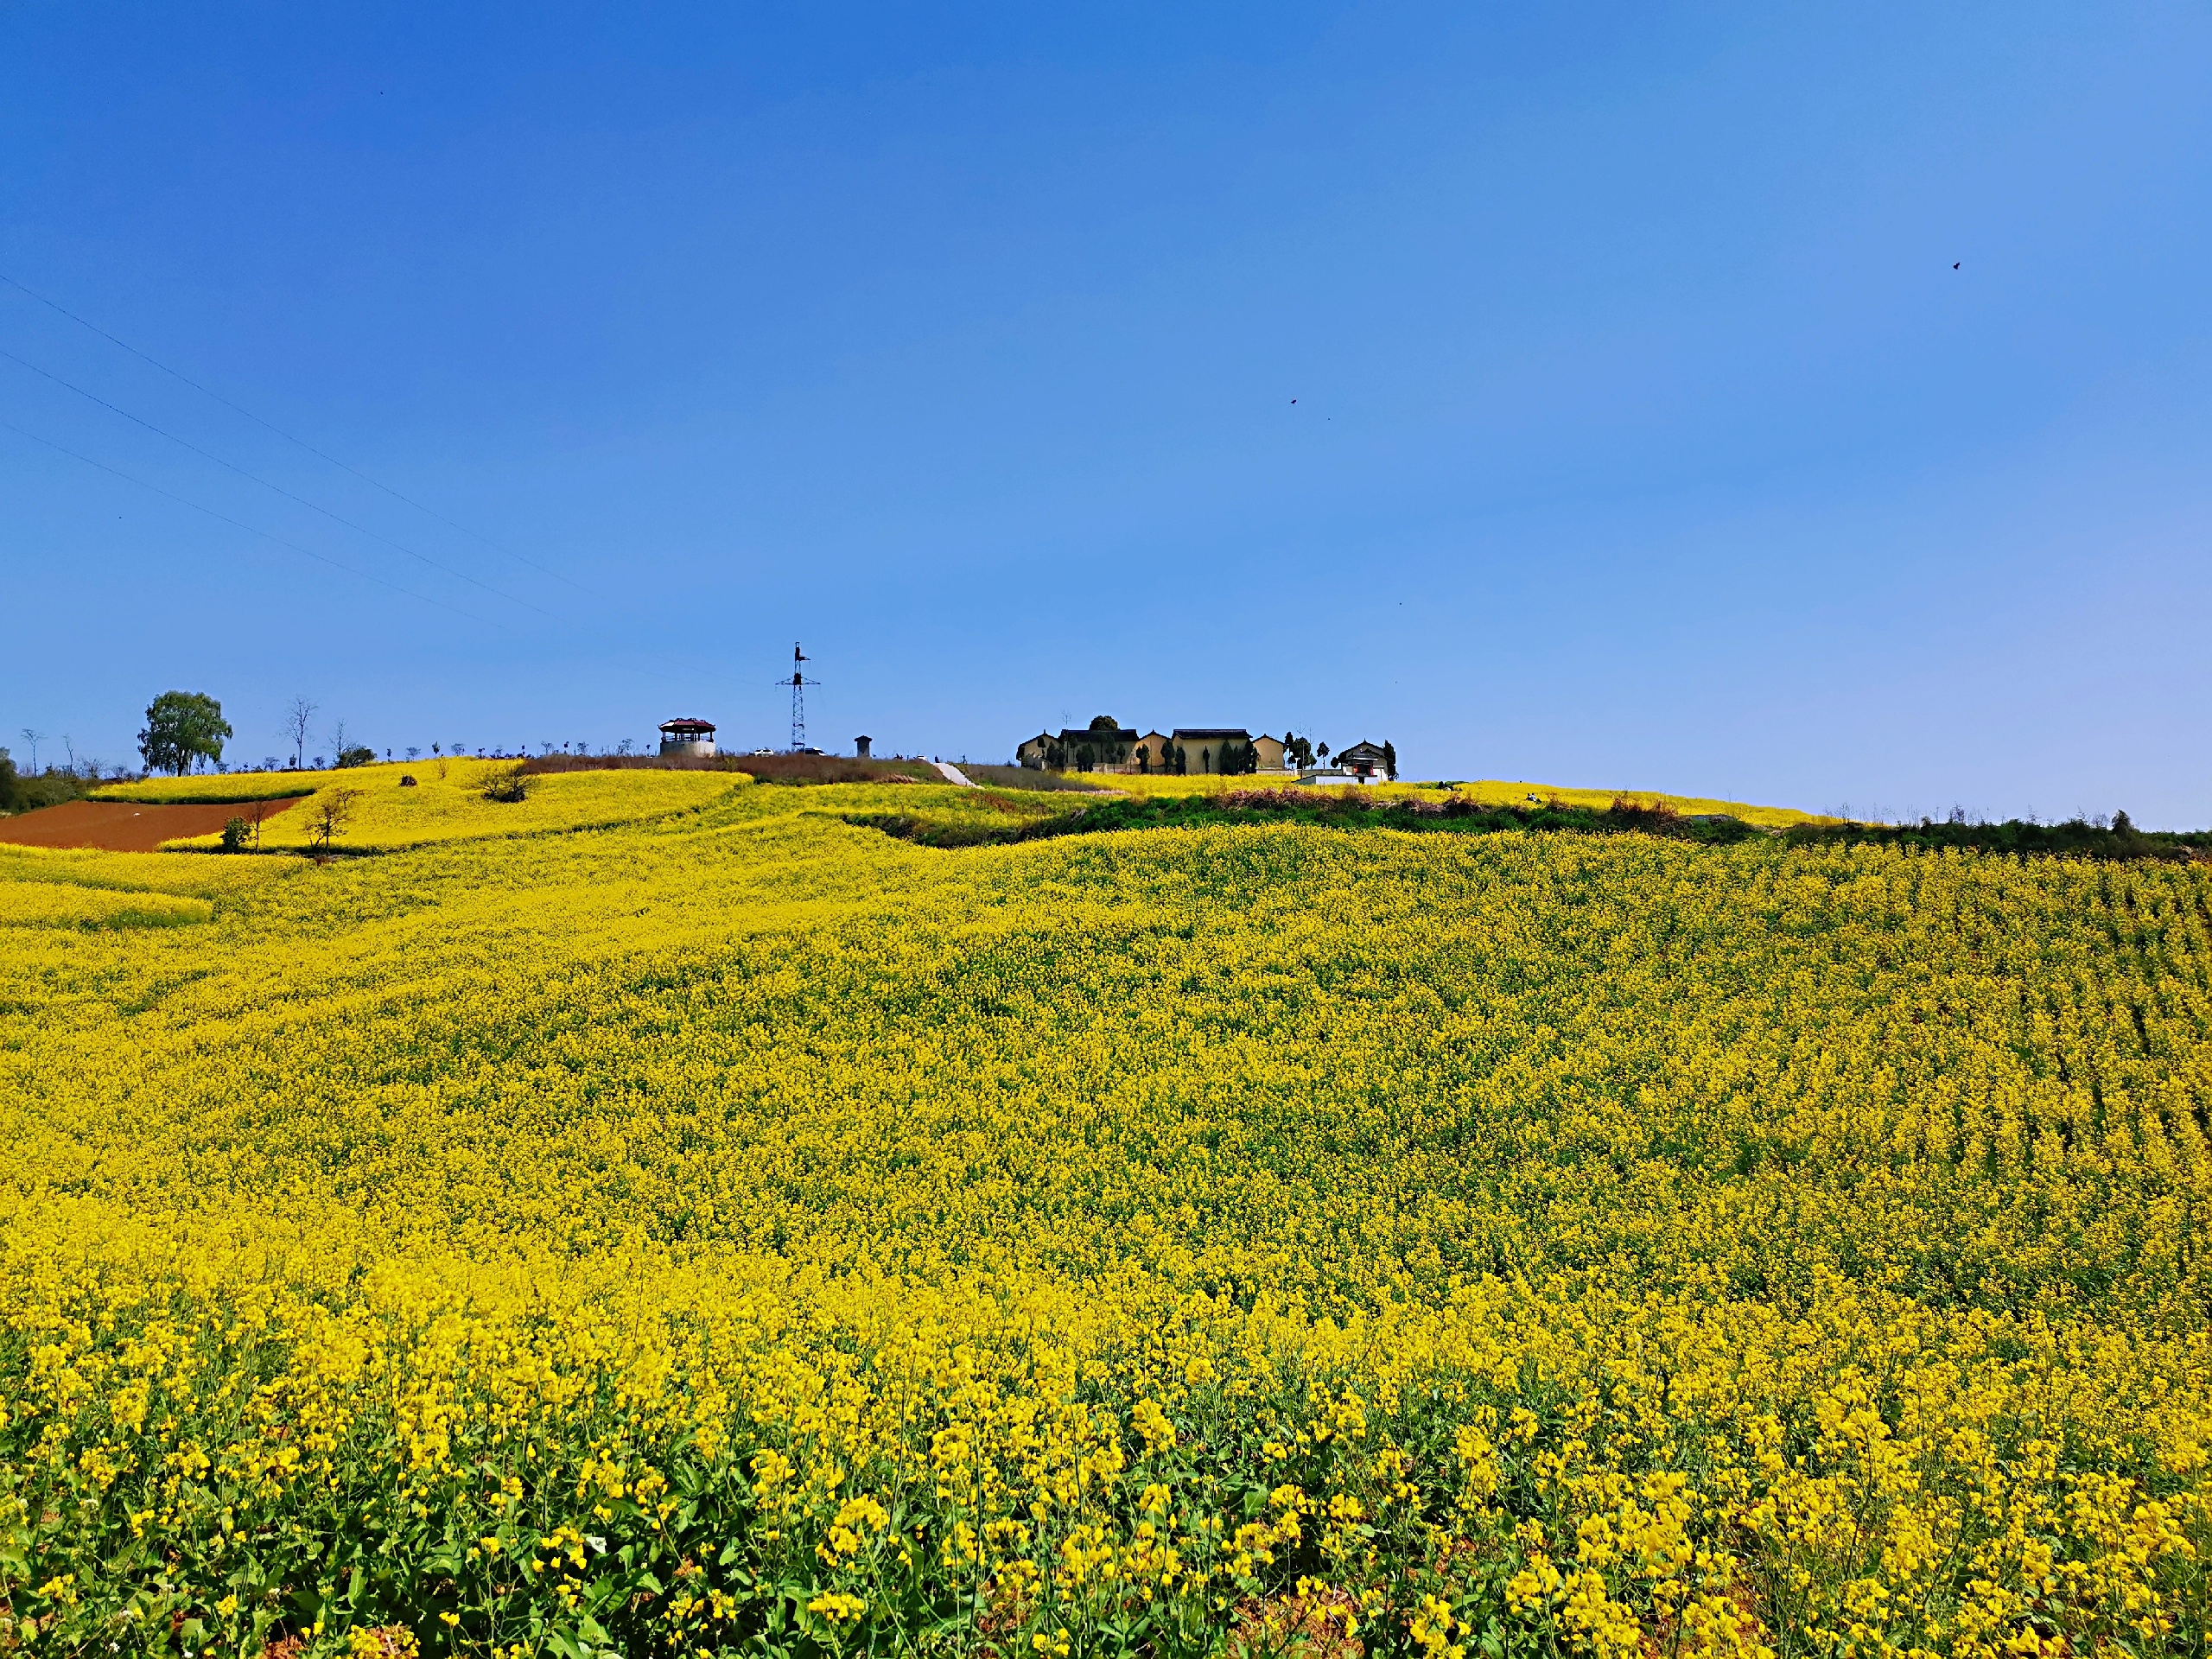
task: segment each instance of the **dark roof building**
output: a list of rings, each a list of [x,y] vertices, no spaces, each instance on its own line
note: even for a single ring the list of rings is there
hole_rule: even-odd
[[[1391,759],[1384,747],[1363,740],[1338,752],[1334,759],[1338,767],[1349,772],[1363,781],[1378,771],[1387,771]]]
[[[1159,774],[1275,772],[1282,768],[1284,743],[1265,733],[1256,738],[1243,728],[1177,728],[1170,734],[1154,729],[1142,734],[1102,715],[1084,728],[1040,732],[1016,747],[1016,762],[1024,766],[1052,770]]]
[[[1130,766],[1130,748],[1139,741],[1139,733],[1103,715],[1095,717],[1084,728],[1062,728],[1057,735],[1046,732],[1027,741],[1016,750],[1020,765],[1056,770],[1090,771],[1123,771]]]

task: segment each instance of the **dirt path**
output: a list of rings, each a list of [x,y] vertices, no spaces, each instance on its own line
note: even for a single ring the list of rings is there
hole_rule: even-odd
[[[230,817],[242,816],[251,818],[257,804],[264,809],[264,818],[271,818],[297,804],[298,798],[266,802],[177,805],[115,801],[76,801],[0,819],[0,842],[48,848],[91,848],[118,851],[154,851],[166,840],[219,833]]]
[[[953,764],[934,760],[931,764],[947,781],[961,786],[976,787],[972,780]]]

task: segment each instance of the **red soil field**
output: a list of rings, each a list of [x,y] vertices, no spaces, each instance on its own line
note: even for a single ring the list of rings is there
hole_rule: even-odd
[[[118,851],[154,851],[166,840],[218,833],[231,817],[251,816],[256,804],[264,808],[264,819],[289,809],[302,797],[269,802],[177,805],[115,801],[76,801],[0,819],[0,842],[50,848],[91,848]]]

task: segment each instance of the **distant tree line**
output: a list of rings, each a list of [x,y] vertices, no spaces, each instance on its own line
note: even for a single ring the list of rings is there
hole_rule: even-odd
[[[1948,818],[1897,824],[1847,823],[1797,824],[1783,831],[1783,839],[1792,846],[1879,844],[1926,850],[1953,849],[2031,856],[2052,856],[2097,860],[2212,860],[2212,830],[2179,831],[2141,830],[2123,810],[2108,818],[2079,817],[2053,824],[2017,818],[2000,822],[1969,821],[1964,810],[1955,810]]]
[[[81,798],[90,792],[98,779],[75,767],[49,767],[42,771],[19,771],[10,749],[0,747],[0,813],[12,814]]]

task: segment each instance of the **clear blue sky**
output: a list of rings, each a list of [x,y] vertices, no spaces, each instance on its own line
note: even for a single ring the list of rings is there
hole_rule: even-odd
[[[0,429],[0,741],[26,724],[122,760],[150,696],[173,686],[220,696],[247,757],[276,753],[280,705],[302,692],[378,746],[645,739],[671,714],[705,714],[737,745],[781,741],[791,641],[814,657],[816,741],[1002,759],[1025,734],[1091,715],[1394,740],[1414,775],[1520,777],[1884,811],[2131,811],[2146,823],[2212,823],[2212,16],[2201,6],[1252,6],[169,7],[0,3],[0,270],[528,563],[387,498],[5,287],[0,347],[423,557],[371,540],[0,359],[0,420],[361,571],[349,575]]]

